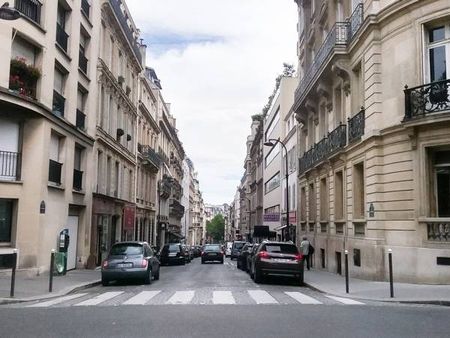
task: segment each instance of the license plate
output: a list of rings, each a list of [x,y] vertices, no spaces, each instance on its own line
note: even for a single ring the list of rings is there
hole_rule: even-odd
[[[176,253],[169,253],[169,257],[175,257],[176,255]]]
[[[286,259],[282,259],[276,258],[272,260],[275,262],[280,262],[284,263],[289,262],[292,260]]]
[[[120,263],[116,265],[118,266],[116,267],[121,268],[130,268],[132,267],[132,263]]]
[[[208,256],[217,256],[217,253],[208,253]]]

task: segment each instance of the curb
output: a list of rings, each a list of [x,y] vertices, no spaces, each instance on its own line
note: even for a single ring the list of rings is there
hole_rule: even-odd
[[[14,304],[19,303],[35,301],[45,300],[59,297],[77,292],[91,287],[96,286],[101,284],[100,280],[99,280],[78,284],[74,286],[66,288],[58,292],[52,293],[48,293],[44,295],[35,296],[26,298],[0,298],[0,305]]]
[[[315,291],[325,294],[327,294],[339,297],[355,299],[369,301],[389,303],[415,304],[426,305],[450,306],[450,301],[444,300],[400,300],[395,298],[391,300],[385,299],[380,299],[366,298],[358,296],[352,296],[349,294],[344,295],[340,294],[332,293],[316,287],[314,285],[304,282],[303,285]]]

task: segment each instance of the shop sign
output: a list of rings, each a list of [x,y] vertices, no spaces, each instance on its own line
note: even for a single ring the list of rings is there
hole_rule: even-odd
[[[267,222],[279,222],[280,220],[280,214],[278,213],[267,213],[269,214],[264,214],[264,221]]]

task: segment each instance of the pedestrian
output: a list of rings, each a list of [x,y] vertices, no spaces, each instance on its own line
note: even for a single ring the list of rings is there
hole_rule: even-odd
[[[304,261],[306,261],[307,266],[307,270],[310,270],[310,258],[311,250],[312,246],[309,241],[308,241],[306,236],[303,236],[303,239],[300,245],[301,252],[304,257]]]

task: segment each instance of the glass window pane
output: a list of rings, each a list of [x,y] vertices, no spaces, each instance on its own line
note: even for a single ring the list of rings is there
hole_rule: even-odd
[[[11,240],[12,215],[12,201],[6,200],[0,200],[0,242],[10,242]]]
[[[445,80],[447,76],[446,71],[446,63],[445,50],[445,46],[442,46],[430,49],[430,78],[431,82],[439,81],[441,80]]]
[[[442,40],[444,40],[445,36],[445,28],[443,25],[442,27],[438,27],[436,28],[430,29],[429,34],[429,41],[430,43]]]
[[[445,168],[439,168],[437,171],[437,183],[438,213],[438,217],[450,217],[450,166]]]

